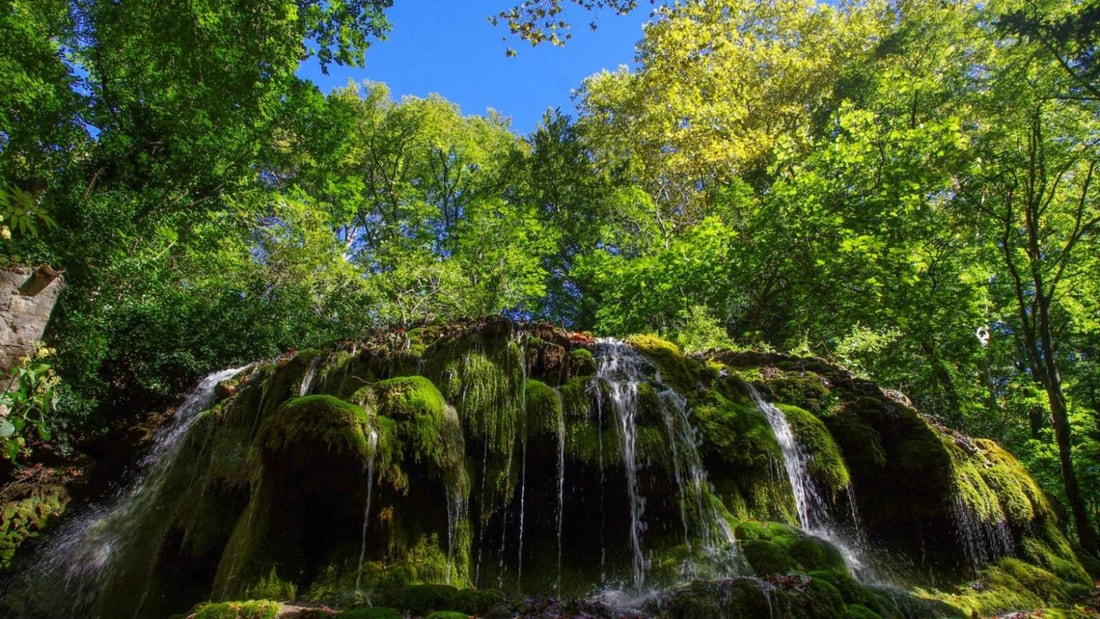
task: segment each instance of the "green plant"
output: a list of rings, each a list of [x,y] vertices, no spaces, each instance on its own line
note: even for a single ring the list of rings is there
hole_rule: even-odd
[[[58,397],[56,390],[60,380],[49,363],[44,361],[54,352],[47,347],[37,346],[10,371],[8,390],[0,395],[0,418],[0,456],[13,461],[20,455],[28,451],[24,434],[28,424],[36,430],[39,439],[46,441],[51,439],[50,414],[56,411]]]
[[[278,613],[280,607],[278,603],[270,600],[248,600],[250,601],[211,603],[203,604],[198,607],[194,615],[195,619],[274,619]]]

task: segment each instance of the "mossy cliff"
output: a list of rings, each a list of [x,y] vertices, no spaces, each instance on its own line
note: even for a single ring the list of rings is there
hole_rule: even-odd
[[[728,351],[686,358],[674,345],[647,335],[628,340],[630,373],[611,375],[609,359],[627,349],[543,324],[514,324],[497,316],[462,324],[371,334],[362,340],[257,364],[219,387],[219,401],[197,416],[153,487],[157,492],[126,524],[129,541],[114,548],[76,596],[74,580],[49,586],[51,575],[39,573],[41,595],[8,595],[3,604],[28,617],[57,614],[42,597],[63,598],[74,615],[163,617],[189,611],[196,603],[271,598],[355,609],[372,603],[420,616],[436,611],[525,613],[521,595],[584,598],[605,588],[663,588],[639,612],[657,616],[925,617],[982,614],[1046,606],[1066,608],[1089,581],[1064,537],[1051,505],[1014,459],[992,442],[964,437],[933,423],[872,385],[820,360]],[[858,565],[817,533],[799,530],[799,509],[775,434],[749,386],[782,412],[806,457],[807,486],[820,498],[832,532],[860,555]],[[856,579],[872,572],[910,588],[904,593],[867,586]]]

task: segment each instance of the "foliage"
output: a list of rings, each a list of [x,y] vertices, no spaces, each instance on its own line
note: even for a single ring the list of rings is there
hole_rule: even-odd
[[[562,18],[564,0],[524,0],[522,3],[489,18],[494,27],[502,21],[507,25],[511,34],[516,35],[533,46],[546,42],[556,45],[563,45],[571,38],[570,23]],[[633,11],[637,6],[637,0],[569,0],[569,3],[577,5],[589,11],[612,10],[620,16]],[[587,25],[593,30],[597,29],[597,21],[592,21]],[[508,55],[515,55],[514,50],[508,49]],[[655,0],[649,0],[652,5]]]
[[[4,381],[5,391],[0,394],[0,405],[5,411],[0,417],[0,448],[3,458],[12,461],[31,452],[27,441],[32,428],[37,440],[50,441],[53,426],[58,422],[53,416],[57,409],[58,397],[56,390],[60,380],[50,363],[45,360],[54,352],[45,346],[38,346],[16,366],[11,369],[9,377]]]

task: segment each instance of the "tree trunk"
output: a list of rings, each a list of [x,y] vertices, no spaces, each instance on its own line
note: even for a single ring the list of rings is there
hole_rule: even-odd
[[[1041,351],[1041,358],[1035,360],[1041,382],[1047,394],[1066,496],[1070,506],[1080,546],[1091,554],[1097,555],[1099,549],[1096,534],[1090,521],[1088,511],[1080,491],[1078,480],[1072,462],[1072,446],[1071,429],[1068,416],[1068,409],[1061,382],[1060,373],[1057,367],[1048,311],[1049,303],[1044,296],[1038,295],[1038,310],[1037,323],[1039,339],[1031,349]]]

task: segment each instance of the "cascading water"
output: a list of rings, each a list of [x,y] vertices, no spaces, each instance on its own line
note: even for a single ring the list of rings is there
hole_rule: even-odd
[[[646,564],[643,553],[642,537],[647,527],[643,519],[646,502],[639,489],[638,419],[639,385],[647,383],[660,389],[656,394],[656,404],[663,419],[683,529],[683,538],[689,557],[682,565],[683,575],[689,577],[701,576],[700,569],[706,566],[708,575],[728,575],[735,567],[733,534],[725,520],[720,517],[710,500],[706,473],[698,449],[699,437],[690,422],[686,399],[671,389],[663,387],[652,365],[629,346],[613,340],[599,340],[596,347],[597,373],[592,390],[596,394],[598,410],[605,409],[602,399],[607,398],[607,409],[614,414],[622,441],[622,454],[630,512],[630,539],[632,555],[632,588],[639,592],[645,584]]]
[[[593,384],[601,398],[604,393],[600,386],[605,388],[611,409],[616,418],[621,436],[623,465],[629,502],[630,526],[629,536],[632,555],[632,587],[638,591],[644,586],[645,564],[642,548],[642,536],[645,526],[643,520],[645,500],[639,493],[637,474],[638,466],[636,459],[636,421],[638,386],[645,377],[641,369],[642,359],[638,354],[624,344],[611,340],[599,340],[597,348],[597,374]]]
[[[39,562],[30,570],[39,584],[58,579],[67,601],[51,600],[52,604],[64,603],[72,609],[85,613],[94,606],[103,584],[109,580],[121,561],[126,559],[126,551],[132,540],[129,525],[143,512],[157,504],[168,472],[176,461],[185,438],[202,412],[212,405],[217,384],[234,377],[249,366],[213,372],[199,382],[177,409],[172,424],[161,429],[154,436],[152,449],[140,463],[140,472],[135,482],[116,497],[112,504],[94,509],[82,518],[72,521],[54,536]],[[61,593],[51,590],[46,595]]]
[[[764,415],[780,447],[783,456],[786,473],[794,495],[800,528],[806,532],[829,542],[839,550],[849,567],[855,573],[861,572],[863,562],[851,543],[837,532],[826,501],[818,492],[808,472],[808,464],[811,456],[802,450],[782,410],[765,400],[753,385],[747,384],[747,389],[756,406]],[[855,502],[848,487],[848,495],[854,510]]]
[[[308,370],[303,378],[299,388],[299,396],[303,397],[309,394],[312,384],[321,365],[322,356],[317,356],[311,363]]]
[[[374,465],[378,443],[378,433],[372,428],[369,433],[368,438],[369,455],[367,466],[367,496],[363,520],[361,538],[361,546],[359,556],[355,590],[360,591],[363,563],[365,558],[368,526],[372,499],[372,494],[374,482]]]

